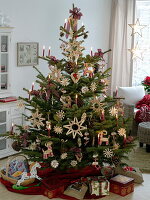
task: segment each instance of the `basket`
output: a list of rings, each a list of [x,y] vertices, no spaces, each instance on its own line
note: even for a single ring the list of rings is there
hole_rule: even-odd
[[[0,174],[3,179],[13,184],[16,184],[18,180],[17,180],[13,178],[8,176],[8,174],[10,163],[11,161],[18,157],[22,157],[26,160],[28,159],[23,155],[16,155],[18,156],[14,156],[9,159],[8,160],[6,164],[6,172],[3,170],[0,171]],[[25,186],[34,182],[35,180],[35,178],[31,178],[26,180],[25,180],[19,185]]]

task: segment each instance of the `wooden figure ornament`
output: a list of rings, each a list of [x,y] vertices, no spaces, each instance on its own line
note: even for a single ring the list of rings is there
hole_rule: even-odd
[[[107,131],[105,130],[100,131],[96,132],[98,133],[98,146],[102,144],[102,142],[105,142],[107,146],[109,143],[109,137],[104,137],[104,135],[107,135]]]
[[[90,63],[84,63],[85,68],[84,71],[83,75],[87,75],[88,74],[91,79],[93,77],[93,73],[95,69],[94,69],[92,64]]]
[[[43,152],[43,159],[48,159],[48,157],[53,157],[54,155],[52,150],[52,146],[53,142],[51,141],[47,142],[45,145],[47,148],[48,149],[44,151],[45,150],[42,150]]]

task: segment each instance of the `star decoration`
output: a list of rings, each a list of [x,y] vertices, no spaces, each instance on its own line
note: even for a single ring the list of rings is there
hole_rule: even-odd
[[[142,60],[143,60],[143,54],[145,50],[140,49],[138,45],[138,42],[135,47],[132,49],[128,49],[132,54],[132,59],[134,59],[138,58]]]
[[[130,24],[128,25],[132,28],[132,32],[133,31],[131,35],[133,35],[137,33],[138,34],[142,37],[142,29],[146,27],[146,25],[141,25],[139,21],[139,19],[137,19],[135,24]]]
[[[28,120],[32,122],[30,123],[33,123],[33,127],[37,127],[39,130],[41,126],[44,126],[43,120],[44,122],[45,118],[42,118],[42,114],[39,114],[39,110],[37,109],[36,108],[36,112],[32,113],[32,117]]]
[[[73,61],[77,62],[78,59],[81,54],[82,56],[82,52],[85,48],[81,46],[82,42],[83,41],[78,41],[74,40],[70,42],[67,42],[63,43],[60,47],[63,51],[64,53],[63,54],[67,57],[69,61]]]
[[[58,126],[54,126],[54,132],[58,134],[62,134],[63,130],[62,127]]]
[[[124,128],[120,128],[118,131],[118,133],[120,136],[124,136],[125,138],[126,134],[126,130]]]
[[[51,161],[51,165],[53,168],[57,168],[59,166],[59,162],[57,160],[53,160]]]
[[[109,112],[111,116],[115,116],[118,115],[118,109],[114,108],[116,107],[111,107],[113,108],[110,108]]]
[[[72,160],[71,163],[70,163],[72,167],[75,167],[77,165],[77,161],[76,160]]]
[[[97,87],[97,85],[94,81],[93,84],[92,82],[90,88],[93,92],[96,91]]]
[[[85,122],[83,120],[79,121],[77,121],[79,120],[75,117],[73,121],[69,122],[69,125],[64,125],[64,128],[67,128],[68,130],[66,134],[67,135],[72,134],[73,136],[73,140],[75,138],[77,134],[82,137],[83,135],[81,131],[87,129],[87,128],[81,125]]]
[[[100,113],[104,112],[104,108],[103,108],[105,104],[103,103],[101,103],[101,99],[100,98],[96,98],[96,97],[92,100],[91,101],[91,105],[93,106],[91,106],[94,111],[98,113]]]
[[[110,149],[108,148],[103,151],[104,157],[109,158],[111,158],[113,155],[113,151]]]
[[[36,150],[37,144],[34,142],[30,144],[29,149],[33,151]]]
[[[81,92],[84,94],[89,91],[89,88],[87,86],[83,86],[81,89]]]
[[[54,67],[50,67],[51,73],[49,73],[51,79],[55,81],[60,82],[61,80],[60,79],[62,78],[61,69],[57,69],[59,68],[52,66]]]
[[[65,115],[64,111],[63,110],[59,110],[61,111],[56,112],[56,115],[60,120],[64,119]]]
[[[63,78],[60,82],[62,86],[68,86],[69,84],[69,79],[67,78]]]
[[[62,158],[60,159],[66,159],[68,155],[67,153],[62,153],[60,157]]]

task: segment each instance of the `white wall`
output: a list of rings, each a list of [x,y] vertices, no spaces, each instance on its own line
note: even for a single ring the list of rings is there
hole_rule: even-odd
[[[64,24],[64,19],[68,17],[68,13],[70,8],[72,8],[72,2],[76,6],[80,8],[84,16],[82,18],[80,24],[83,20],[83,22],[89,32],[89,36],[86,40],[85,45],[86,49],[85,53],[89,53],[91,45],[95,51],[98,48],[102,48],[104,51],[108,49],[109,39],[110,12],[111,6],[111,0],[0,0],[0,10],[4,13],[10,16],[11,22],[11,26],[15,27],[12,37],[12,48],[11,71],[11,85],[13,94],[19,96],[26,96],[26,93],[21,89],[24,87],[30,89],[32,82],[36,80],[36,74],[37,74],[31,66],[23,67],[17,67],[16,60],[16,42],[39,42],[39,51],[41,55],[42,50],[42,46],[45,45],[46,47],[51,46],[52,50],[52,54],[60,58],[61,55],[59,47],[61,43],[60,44],[59,37],[59,26]],[[45,74],[47,74],[49,70],[48,71],[47,63],[43,61],[40,61],[40,70]]]

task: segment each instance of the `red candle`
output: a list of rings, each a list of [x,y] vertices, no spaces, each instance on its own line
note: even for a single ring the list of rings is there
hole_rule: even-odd
[[[43,46],[43,58],[45,54],[45,46]]]
[[[101,114],[101,120],[104,121],[105,119],[104,109]]]
[[[50,123],[47,129],[48,129],[48,135],[50,138],[50,134],[51,126]]]
[[[75,100],[76,105],[77,105],[78,97],[78,95],[76,93]]]
[[[34,88],[34,81],[32,84],[32,92]]]
[[[65,29],[66,28],[67,20],[68,19],[65,19],[64,28]]]
[[[14,124],[12,123],[10,134],[11,135],[13,135]]]
[[[93,55],[93,50],[92,52],[93,48],[91,46],[91,50],[90,53],[92,57]]]
[[[98,146],[100,146],[100,134],[98,132]]]
[[[116,90],[115,95],[116,99],[118,96],[118,89],[116,85]]]
[[[126,134],[124,134],[124,145],[126,145]]]
[[[49,46],[48,52],[48,56],[50,56],[51,52],[51,47]]]

